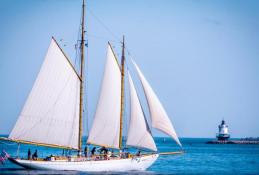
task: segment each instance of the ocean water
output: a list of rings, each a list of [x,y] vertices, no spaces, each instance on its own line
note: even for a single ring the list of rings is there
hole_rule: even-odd
[[[140,172],[126,172],[122,174],[259,174],[259,145],[240,145],[226,144],[222,145],[218,144],[213,145],[209,144],[204,144],[208,141],[213,139],[185,138],[181,139],[185,153],[180,155],[160,156],[156,162],[146,171]],[[84,175],[89,173],[70,171],[48,171],[30,170],[26,170],[15,165],[10,162],[6,161],[4,165],[0,165],[0,174],[77,174]],[[44,156],[49,155],[54,152],[57,154],[62,154],[62,151],[57,149],[40,147],[25,145],[20,145],[20,156],[26,156],[29,147],[33,153],[36,148],[39,156]],[[176,151],[180,148],[169,138],[155,138],[157,146],[160,152]],[[17,144],[4,144],[0,141],[0,150],[5,149],[10,155],[17,155]],[[100,173],[103,174],[121,174],[114,172]]]

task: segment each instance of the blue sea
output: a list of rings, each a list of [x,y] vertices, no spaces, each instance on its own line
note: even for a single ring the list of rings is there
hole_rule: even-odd
[[[259,145],[245,145],[223,144],[206,144],[206,142],[213,139],[195,138],[183,138],[181,139],[185,153],[178,155],[160,156],[156,162],[146,171],[142,172],[126,172],[122,174],[259,174]],[[30,170],[26,170],[15,165],[10,162],[6,161],[4,165],[0,165],[0,174],[75,174],[84,175],[90,173],[71,171],[48,171]],[[29,147],[33,153],[36,148],[39,156],[46,156],[54,153],[61,155],[63,150],[27,145],[20,145],[20,155],[25,157]],[[157,146],[160,152],[179,151],[179,147],[169,138],[155,138]],[[8,153],[15,156],[17,153],[17,144],[9,143],[4,144],[1,140],[0,145],[0,150],[4,149]],[[103,174],[121,174],[114,172],[100,173]]]

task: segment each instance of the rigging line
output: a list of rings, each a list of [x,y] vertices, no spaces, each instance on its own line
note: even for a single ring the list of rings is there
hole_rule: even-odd
[[[89,69],[89,64],[88,66],[89,60],[89,55],[88,40],[86,40],[87,47],[86,48],[86,67],[85,72],[86,70],[85,77],[85,82],[84,87],[85,85],[84,89],[85,87],[85,97],[86,95],[85,102],[85,107],[84,105],[85,109],[86,117],[85,116],[86,122],[86,132],[88,133],[86,133],[88,137],[89,131],[89,108],[88,97],[87,99],[88,95],[88,92],[89,88],[88,89]],[[88,34],[87,37],[88,39]]]
[[[78,30],[77,39],[75,46],[75,50],[76,50],[75,54],[75,58],[74,63],[77,68],[78,70],[78,67],[76,66],[80,66],[78,65],[77,64],[77,61],[79,61],[79,55],[80,50],[78,46],[80,41],[81,31],[81,26],[82,16],[82,12],[81,12],[79,24]],[[78,63],[79,64],[79,62]]]
[[[117,41],[115,40],[110,40],[110,38],[102,36],[95,35],[89,34],[88,33],[88,38],[95,38],[100,40],[104,40],[107,41],[108,39],[108,41],[117,43]],[[120,43],[120,42],[119,41],[119,43]]]
[[[116,42],[121,43],[121,39],[115,34],[114,34],[110,28],[103,22],[102,21],[98,16],[97,18],[97,14],[96,16],[93,11],[87,6],[86,5],[86,9],[89,11],[89,15],[90,14],[103,26],[106,30],[108,32],[116,39]],[[128,48],[125,46],[125,50],[126,50],[129,56],[133,58]],[[93,37],[97,37],[95,38],[99,37],[101,39],[108,39],[104,37],[96,36],[92,35],[92,38]],[[91,36],[91,35],[88,34],[88,36]],[[126,60],[125,58],[125,62],[127,62]]]
[[[136,57],[132,55],[129,48],[125,46],[125,49],[129,57],[130,57],[130,59],[135,60]],[[125,59],[125,60],[127,60]],[[127,62],[127,61],[126,62]]]
[[[117,38],[117,34],[116,36],[109,27],[103,23],[101,19],[97,17],[89,7],[86,7],[89,12],[89,14],[90,14],[103,26],[106,30],[108,32],[119,42],[120,42],[120,38],[118,36]]]
[[[126,70],[130,71],[131,69],[129,67],[128,59],[125,59]],[[130,59],[133,59],[133,57],[129,54],[128,54]]]
[[[125,126],[126,131],[125,132],[126,136],[125,134],[125,138],[127,141],[127,136],[129,128],[129,121],[130,117],[128,109],[129,110],[128,106],[129,107],[130,107],[130,103],[129,101],[130,97],[129,93],[125,93],[125,101],[124,105],[125,103],[124,117],[126,121],[125,124],[126,127]],[[125,81],[125,92],[129,92],[129,85],[128,81]],[[125,59],[125,72],[128,72],[129,70],[129,68],[126,60],[128,59]],[[125,76],[128,80],[128,73],[126,73]],[[126,148],[126,143],[125,146]]]

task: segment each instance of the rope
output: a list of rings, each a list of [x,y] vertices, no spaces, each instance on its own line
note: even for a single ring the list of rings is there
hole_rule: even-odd
[[[121,43],[121,39],[114,33],[112,31],[101,19],[96,16],[98,15],[95,15],[91,9],[87,6],[86,7],[89,12],[89,14],[93,16],[97,21],[98,22],[102,25],[107,32],[111,34],[116,41],[117,42]],[[107,40],[109,38],[101,36],[91,35],[88,34],[88,38],[89,36],[91,37],[100,38],[98,39],[103,39]],[[133,57],[128,47],[125,46],[125,49],[128,55],[132,58],[133,58]],[[127,61],[127,59],[125,59],[125,63],[128,64]]]
[[[79,61],[79,56],[80,50],[78,46],[79,46],[79,44],[81,33],[81,26],[82,16],[81,14],[79,25],[77,37],[77,41],[75,45],[75,51],[76,49],[74,64],[74,65],[78,66],[75,64],[77,64],[77,60],[79,65],[79,63],[80,59]]]
[[[89,69],[88,62],[89,64],[89,59],[88,60],[87,58],[89,58],[89,52],[88,46],[88,42],[87,40],[86,55],[86,67],[85,70],[86,70],[85,77],[85,85],[84,83],[85,89],[84,87],[85,91],[85,97],[86,95],[85,102],[85,106],[86,110],[85,108],[86,113],[85,111],[86,115],[86,131],[87,133],[85,134],[89,135],[89,112],[88,97],[87,99],[88,95],[88,80],[89,72],[88,67]]]
[[[110,38],[103,36],[98,35],[88,34],[88,36],[87,34],[88,38],[93,38],[105,41],[115,42],[114,43],[116,42],[117,43],[119,42],[116,40],[111,40]],[[121,43],[120,41],[119,43]]]
[[[125,122],[125,127],[126,131],[125,135],[127,133],[128,135],[129,127],[129,122],[130,114],[127,109],[131,110],[127,107],[130,107],[130,103],[129,90],[129,84],[125,81],[125,95],[124,93],[125,98],[125,102],[124,117],[126,121]],[[128,79],[128,74],[127,72],[129,68],[128,69],[128,65],[125,58],[125,64],[126,62],[125,66],[126,70],[125,68],[125,78],[126,80],[126,76]],[[127,147],[126,143],[124,146]],[[127,92],[129,93],[126,93]]]
[[[86,7],[87,9],[94,18],[105,28],[107,32],[111,34],[116,40],[120,42],[119,36],[118,38],[117,35],[116,35],[111,31],[109,27],[102,22],[103,21],[99,19],[92,11],[87,5]]]
[[[114,38],[114,42],[116,42],[121,43],[121,39],[103,22],[87,5],[86,8],[91,16]],[[126,122],[125,127],[126,130],[128,130],[128,120],[130,116],[129,117],[128,105],[127,97],[128,97],[126,93],[124,94],[125,98],[125,103],[124,118]],[[89,34],[86,36],[95,38],[99,39],[108,40],[110,40],[106,37],[94,35],[91,35]],[[133,59],[133,57],[128,47],[125,46],[126,53],[129,57],[129,58]],[[129,64],[128,59],[125,59],[126,71],[129,70]],[[86,119],[88,120],[87,123],[87,132],[89,135],[89,123],[88,117]],[[84,84],[88,84],[88,79],[85,79],[86,83]],[[87,58],[88,56],[88,46],[87,48]],[[87,65],[88,67],[88,59],[86,59]],[[89,86],[86,86],[86,96],[87,94],[87,87]],[[87,111],[87,117],[88,115],[89,116],[88,112],[90,111]],[[88,73],[88,68],[86,68],[87,70],[87,75]],[[152,130],[152,128],[148,128],[150,129]],[[152,133],[152,131],[150,132]],[[126,86],[125,87],[126,89]],[[87,101],[86,102],[87,104]],[[143,112],[144,114],[144,111]]]

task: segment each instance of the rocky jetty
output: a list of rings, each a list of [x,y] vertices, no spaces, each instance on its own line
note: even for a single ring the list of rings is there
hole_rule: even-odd
[[[214,140],[206,142],[208,144],[259,144],[259,137],[257,138],[244,138],[236,140]]]

